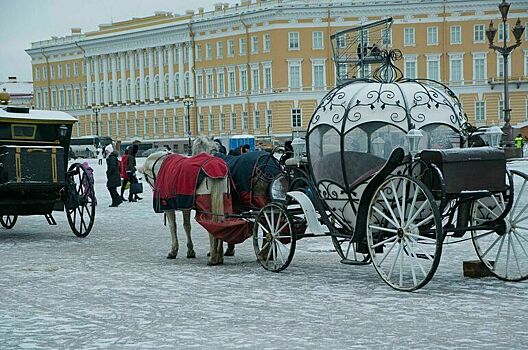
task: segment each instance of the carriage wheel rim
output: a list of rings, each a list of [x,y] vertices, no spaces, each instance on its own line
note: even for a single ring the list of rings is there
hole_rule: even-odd
[[[72,171],[71,178],[75,185],[75,191],[78,198],[78,205],[74,208],[67,210],[67,216],[69,224],[74,234],[79,237],[85,237],[90,233],[94,223],[95,217],[95,203],[90,196],[85,193],[92,192],[95,196],[93,185],[89,184],[87,192],[83,187],[83,180],[86,181],[86,172],[79,163],[75,163],[70,166],[70,171]]]
[[[520,183],[514,183],[513,190],[511,208],[504,220],[506,225],[504,232],[498,233],[492,230],[478,231],[474,229],[471,233],[473,242],[477,255],[492,275],[506,281],[520,281],[528,279],[528,204],[521,194],[528,189],[528,176],[518,171],[512,171],[512,180],[519,179]],[[481,223],[498,215],[507,208],[508,199],[500,193],[475,202],[472,211],[472,225]]]
[[[295,244],[295,239],[292,234],[292,223],[285,210],[282,206],[272,203],[262,208],[256,218],[253,235],[253,241],[255,253],[258,261],[266,270],[277,272],[284,270],[290,263],[294,252]]]
[[[367,245],[374,267],[384,282],[396,290],[411,291],[419,289],[428,283],[436,271],[440,259],[443,233],[439,211],[432,195],[425,185],[418,180],[403,175],[390,177],[378,188],[371,200],[367,222]]]

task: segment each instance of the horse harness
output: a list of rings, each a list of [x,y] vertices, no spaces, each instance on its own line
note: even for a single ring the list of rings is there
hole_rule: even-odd
[[[153,175],[152,178],[152,183],[149,179],[149,177],[146,172],[144,172],[145,180],[153,189],[156,179],[156,175],[154,171],[155,167],[159,161],[163,159],[172,154],[173,153],[166,153],[155,161],[153,164],[151,169],[150,169]]]

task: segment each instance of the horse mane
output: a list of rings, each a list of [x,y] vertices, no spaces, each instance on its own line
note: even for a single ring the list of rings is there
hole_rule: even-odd
[[[218,151],[216,143],[210,138],[206,136],[200,135],[195,138],[195,139],[192,146],[192,154],[193,156],[203,152],[207,153],[212,154]]]

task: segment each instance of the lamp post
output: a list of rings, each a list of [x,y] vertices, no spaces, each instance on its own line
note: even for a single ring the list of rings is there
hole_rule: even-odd
[[[190,108],[193,104],[194,102],[193,98],[186,95],[183,100],[183,103],[186,109],[186,122],[185,120],[188,138],[188,156],[192,155],[192,146],[191,139],[192,133],[190,129],[191,124],[190,121]]]
[[[502,18],[503,34],[503,42],[501,46],[495,45],[494,40],[497,30],[494,26],[491,20],[489,26],[486,30],[486,34],[489,44],[489,48],[501,54],[503,58],[504,97],[504,106],[503,112],[504,124],[503,129],[505,133],[506,142],[510,143],[513,139],[512,130],[510,122],[511,118],[510,112],[511,112],[509,101],[508,74],[508,58],[511,52],[516,48],[521,45],[521,40],[525,29],[521,24],[520,19],[518,19],[515,26],[512,31],[516,41],[513,45],[507,46],[507,21],[510,4],[503,0],[498,6]]]
[[[97,105],[93,107],[92,110],[95,115],[96,123],[96,135],[99,136],[99,120],[98,116],[101,109],[102,108],[98,105]]]

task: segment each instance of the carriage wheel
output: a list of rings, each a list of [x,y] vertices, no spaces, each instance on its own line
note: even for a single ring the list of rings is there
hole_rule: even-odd
[[[3,227],[7,229],[12,229],[16,223],[17,221],[18,215],[1,215],[0,218],[0,223],[2,226]]]
[[[275,272],[279,272],[288,267],[293,257],[296,244],[296,239],[294,231],[294,227],[292,219],[283,205],[275,203],[269,203],[260,210],[256,217],[253,232],[253,245],[257,259],[262,266],[266,269]]]
[[[79,237],[86,237],[90,232],[93,226],[95,218],[95,208],[96,204],[95,197],[95,191],[93,186],[90,182],[86,170],[78,163],[74,163],[69,168],[67,175],[67,189],[73,193],[67,193],[66,206],[66,212],[69,224],[74,234]]]
[[[342,258],[341,263],[345,264],[356,265],[365,265],[370,263],[370,255],[362,253],[356,251],[356,243],[351,241],[351,238],[345,238],[341,237],[331,236],[332,242],[338,254]]]
[[[495,219],[507,209],[507,205],[511,203],[511,208],[505,218],[501,220],[494,230],[475,230],[471,232],[474,246],[479,258],[493,275],[500,279],[508,281],[521,281],[528,278],[528,198],[524,194],[528,188],[528,175],[518,171],[512,170],[510,180],[513,185],[513,191],[510,195],[501,193],[480,199],[474,202],[471,217],[472,226],[481,224],[487,221]]]
[[[443,232],[442,223],[438,207],[431,192],[421,181],[405,175],[388,177],[375,192],[371,201],[367,221],[367,245],[374,266],[378,273],[385,282],[393,288],[402,291],[411,291],[419,289],[428,283],[434,275],[440,261],[443,238]]]

